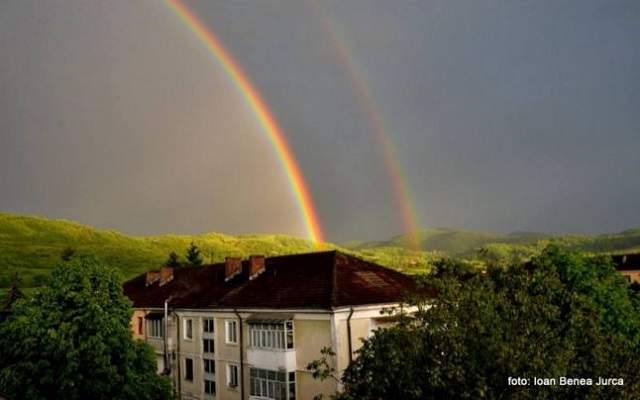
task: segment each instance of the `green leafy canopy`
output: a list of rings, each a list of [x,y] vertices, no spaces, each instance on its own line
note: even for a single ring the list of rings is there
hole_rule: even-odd
[[[535,399],[615,398],[640,398],[640,313],[636,295],[616,272],[609,258],[587,256],[564,251],[552,245],[529,263],[505,267],[491,267],[484,273],[471,274],[453,261],[440,263],[435,274],[425,278],[426,283],[436,287],[439,294],[435,299],[417,298],[413,302],[418,311],[412,320],[404,319],[403,323],[391,329],[381,330],[365,341],[343,376],[344,392],[338,398],[359,400],[392,398],[413,399],[448,398]],[[593,386],[508,386],[508,377],[539,378],[557,378],[562,377],[593,379]],[[595,386],[598,377],[624,379],[624,386]]]
[[[75,257],[69,261],[62,263],[53,270],[47,285],[43,287],[28,300],[16,301],[9,319],[0,325],[0,392],[4,392],[14,399],[166,399],[172,397],[169,381],[156,374],[155,354],[148,345],[133,339],[130,327],[132,312],[130,301],[123,295],[119,273],[94,259],[85,257]]]

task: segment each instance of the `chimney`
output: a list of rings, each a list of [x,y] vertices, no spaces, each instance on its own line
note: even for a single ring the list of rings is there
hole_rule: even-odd
[[[265,257],[262,255],[250,255],[248,264],[249,266],[248,270],[249,280],[255,279],[260,274],[265,271]]]
[[[242,261],[241,258],[235,257],[225,257],[225,282],[230,280],[241,272]]]
[[[156,282],[160,279],[160,272],[158,271],[147,271],[145,280],[146,286],[150,286]]]
[[[167,283],[174,279],[174,271],[173,267],[166,266],[161,268],[159,273],[160,277],[160,282],[159,286],[162,286]]]

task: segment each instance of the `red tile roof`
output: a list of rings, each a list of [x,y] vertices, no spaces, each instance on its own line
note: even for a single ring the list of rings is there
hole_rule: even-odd
[[[637,254],[616,255],[612,257],[615,266],[617,270],[621,271],[628,270],[636,270],[640,269],[640,253],[635,253]]]
[[[337,251],[293,255],[265,258],[265,271],[252,280],[248,279],[246,261],[243,261],[243,273],[225,283],[225,263],[196,267],[179,268],[174,271],[174,279],[161,286],[157,282],[147,287],[144,274],[124,283],[124,291],[137,308],[163,307],[165,299],[171,297],[170,306],[180,308],[263,308],[286,309],[329,309],[337,307],[356,305],[394,303],[404,300],[407,294],[417,290],[415,280],[411,277],[398,272]]]

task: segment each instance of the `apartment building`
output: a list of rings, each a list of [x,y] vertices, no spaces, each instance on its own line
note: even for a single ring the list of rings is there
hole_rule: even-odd
[[[333,379],[315,380],[306,368],[309,362],[319,358],[322,347],[331,347],[336,354],[332,361],[337,372],[343,371],[362,341],[375,330],[393,323],[393,317],[380,312],[400,303],[407,294],[416,290],[415,280],[403,274],[340,252],[332,251],[296,255],[272,257],[253,256],[246,260],[227,258],[225,263],[176,269],[167,267],[141,275],[125,283],[125,294],[133,301],[135,310],[132,321],[132,328],[136,337],[146,341],[155,348],[158,360],[158,372],[170,374],[179,399],[311,399],[318,394],[328,395],[336,392],[339,383]]]

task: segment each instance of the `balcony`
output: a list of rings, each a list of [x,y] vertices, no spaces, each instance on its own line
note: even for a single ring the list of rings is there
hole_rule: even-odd
[[[273,370],[296,370],[296,355],[294,345],[294,330],[293,315],[277,313],[273,314],[263,313],[257,313],[251,315],[247,320],[249,327],[249,346],[247,352],[247,359],[250,365],[261,368]]]
[[[250,365],[260,368],[274,370],[282,370],[291,371],[296,369],[296,354],[295,349],[272,349],[249,347],[247,351],[247,360]]]

